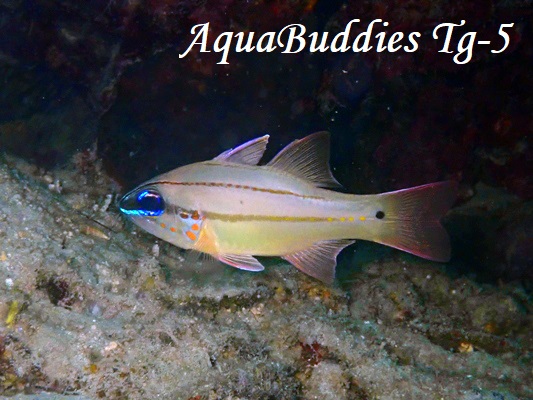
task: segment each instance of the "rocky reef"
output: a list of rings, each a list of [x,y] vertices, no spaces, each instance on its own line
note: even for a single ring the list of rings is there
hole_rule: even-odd
[[[184,258],[183,252],[125,224],[113,205],[118,185],[103,172],[99,160],[83,172],[78,162],[49,173],[17,158],[3,156],[0,165],[0,388],[4,396],[45,392],[97,398],[161,398],[176,399],[275,398],[337,399],[420,398],[491,399],[523,399],[531,397],[532,302],[522,286],[514,284],[485,285],[446,271],[444,267],[395,252],[380,253],[371,245],[359,244],[344,254],[339,267],[339,285],[328,287],[287,265],[272,259],[264,273],[252,273]]]

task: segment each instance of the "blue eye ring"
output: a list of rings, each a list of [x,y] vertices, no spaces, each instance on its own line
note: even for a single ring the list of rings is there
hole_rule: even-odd
[[[157,217],[165,212],[165,202],[162,195],[156,190],[152,188],[144,189],[138,192],[136,191],[131,192],[122,198],[119,204],[120,210],[127,215],[147,217]]]
[[[155,190],[151,189],[147,189],[140,192],[137,196],[138,211],[140,215],[149,216],[158,216],[164,213],[165,209],[165,204],[162,196]]]

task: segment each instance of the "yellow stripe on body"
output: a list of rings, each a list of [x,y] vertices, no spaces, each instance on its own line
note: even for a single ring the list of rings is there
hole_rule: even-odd
[[[241,214],[231,214],[212,212],[203,212],[211,228],[217,251],[222,253],[273,256],[291,254],[309,247],[314,243],[324,240],[351,238],[360,238],[356,228],[363,225],[357,218],[352,221],[345,217],[343,222],[340,218],[309,216],[292,216]]]
[[[354,217],[347,218],[343,217],[339,218],[327,217],[304,217],[282,216],[260,215],[227,214],[206,211],[208,212],[202,212],[205,217],[211,220],[217,220],[227,222],[256,221],[283,222],[354,222]]]
[[[185,237],[193,242],[192,233],[197,239],[193,249],[212,254],[252,254],[269,256],[287,254],[299,251],[321,240],[363,237],[356,230],[362,225],[357,208],[352,210],[352,200],[346,195],[340,194],[319,189],[309,192],[298,186],[293,190],[289,185],[275,184],[275,189],[270,188],[267,183],[248,181],[237,184],[233,182],[196,180],[186,181],[168,179],[164,178],[144,185],[166,185],[170,191],[166,203],[166,214],[183,213],[192,214],[195,207],[206,222],[200,231],[185,231]],[[180,188],[197,188],[197,191],[186,192],[189,196],[182,200]],[[344,210],[328,208],[345,203]],[[183,204],[172,204],[175,195]],[[178,243],[183,247],[183,242]]]
[[[354,222],[356,217],[321,217],[309,216],[299,217],[289,216],[255,215],[231,214],[226,214],[206,211],[202,211],[203,217],[213,220],[217,220],[233,222],[238,221],[263,221],[296,222]],[[218,187],[232,189],[249,190],[273,194],[294,196],[304,199],[327,200],[323,197],[319,196],[304,195],[285,190],[280,190],[264,188],[260,188],[246,185],[240,185],[228,183],[212,182],[184,182],[162,181],[156,181],[146,185],[162,184],[188,186]],[[167,206],[182,210],[183,213],[184,210],[172,204],[167,204]],[[361,221],[365,221],[367,217],[361,216],[357,219]],[[198,211],[185,211],[191,213]]]

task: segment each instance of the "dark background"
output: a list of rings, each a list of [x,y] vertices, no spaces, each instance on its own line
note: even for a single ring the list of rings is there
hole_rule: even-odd
[[[352,193],[377,193],[445,179],[460,181],[460,195],[455,209],[446,222],[454,243],[454,269],[485,280],[531,280],[533,238],[531,133],[533,129],[533,89],[532,2],[516,0],[416,1],[239,0],[115,0],[83,2],[63,0],[26,1],[0,0],[0,148],[25,158],[46,169],[66,167],[74,155],[95,147],[108,172],[125,190],[157,174],[191,162],[207,159],[244,141],[267,133],[271,134],[269,157],[292,140],[323,129],[332,132],[331,165],[338,180]],[[420,31],[419,48],[415,53],[310,53],[306,51],[294,55],[271,53],[229,54],[229,65],[217,65],[221,54],[195,52],[180,60],[178,56],[191,42],[190,27],[209,21],[211,42],[223,31],[278,31],[290,23],[303,23],[309,31],[338,33],[353,18],[362,20],[351,29],[355,36],[377,17],[389,22],[387,33]],[[489,47],[477,46],[469,64],[455,65],[450,54],[438,53],[443,41],[430,38],[435,26],[443,22],[459,23],[464,18],[467,24],[453,35],[452,48],[466,31],[477,31],[477,40],[489,40],[499,44]],[[513,22],[508,49],[500,54],[490,54],[490,48],[500,48],[499,25]],[[479,194],[484,184],[495,189]],[[373,34],[385,28],[378,24]]]

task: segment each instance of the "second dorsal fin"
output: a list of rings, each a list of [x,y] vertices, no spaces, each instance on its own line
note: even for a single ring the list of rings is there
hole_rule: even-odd
[[[320,187],[328,187],[330,188],[341,187],[340,183],[334,178],[329,167],[330,145],[328,132],[322,131],[310,135],[302,139],[296,140],[289,144],[276,155],[267,165],[271,167],[285,171],[298,177],[309,181]]]
[[[242,164],[253,165],[257,165],[263,155],[267,145],[269,137],[269,135],[265,135],[261,137],[253,139],[233,149],[228,149],[213,159],[217,161],[224,161]]]

